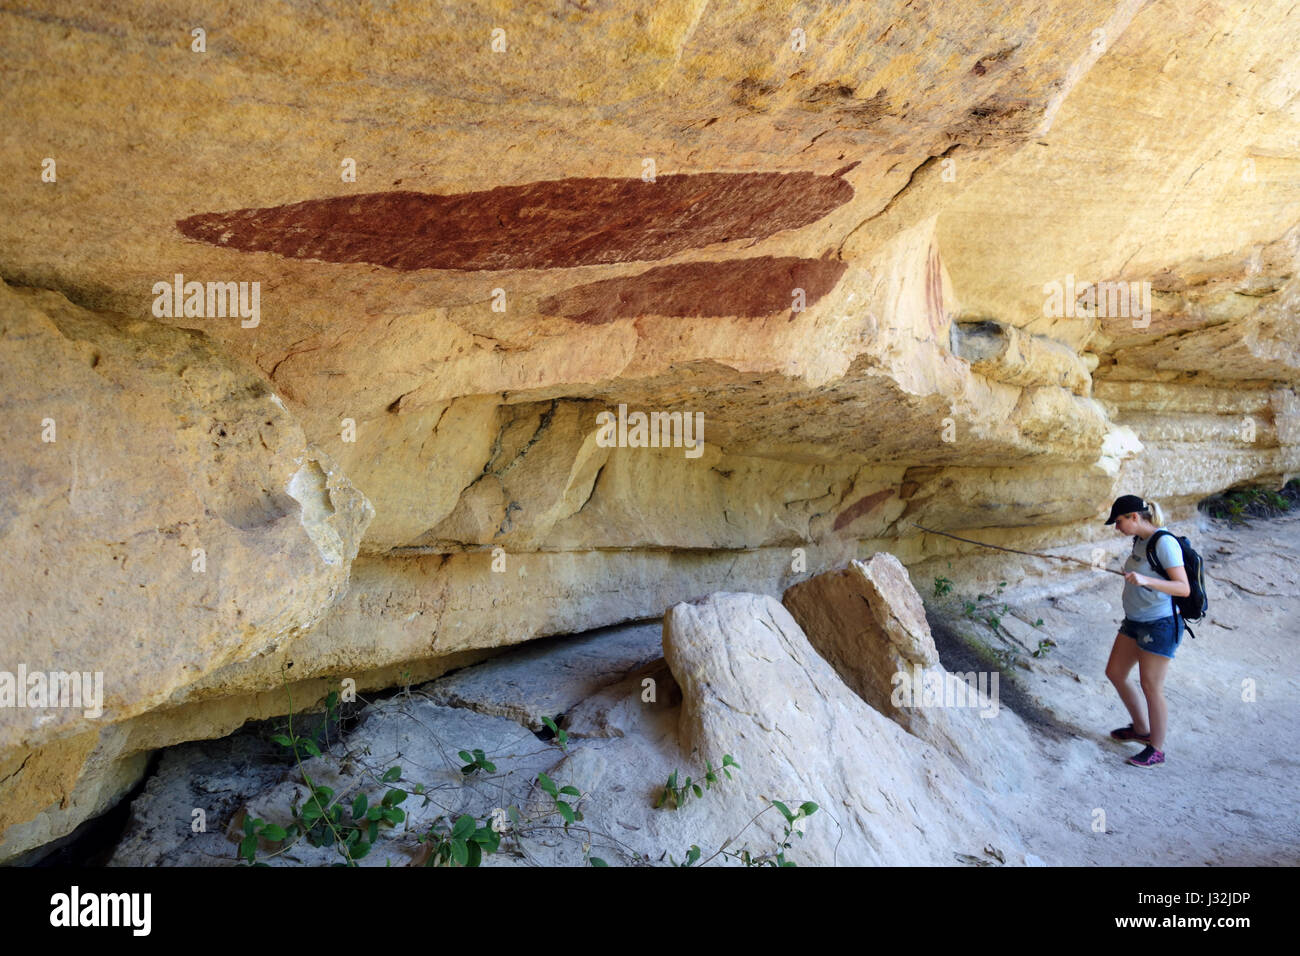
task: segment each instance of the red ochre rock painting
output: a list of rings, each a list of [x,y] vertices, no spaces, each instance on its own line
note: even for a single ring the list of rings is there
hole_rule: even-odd
[[[866,496],[847,508],[837,517],[833,524],[833,531],[839,531],[857,519],[869,513],[892,496],[893,490],[885,489]]]
[[[694,262],[658,267],[634,276],[614,278],[577,286],[540,301],[538,310],[544,315],[562,316],[585,324],[600,325],[619,319],[647,315],[670,316],[730,316],[757,317],[793,309],[796,289],[803,289],[803,307],[808,307],[834,288],[848,266],[841,260],[788,257],[757,257],[713,262]]]
[[[841,177],[851,166],[830,175],[801,172],[704,173],[660,176],[653,182],[629,178],[567,178],[450,195],[394,191],[308,200],[280,206],[198,214],[176,222],[185,237],[232,249],[339,263],[369,263],[399,270],[435,269],[464,270],[542,269],[661,259],[691,248],[738,239],[757,239],[816,221],[854,196],[854,188]]]

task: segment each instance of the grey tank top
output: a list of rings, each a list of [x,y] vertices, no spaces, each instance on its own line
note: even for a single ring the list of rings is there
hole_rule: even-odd
[[[1139,587],[1125,582],[1122,599],[1125,616],[1132,621],[1150,621],[1174,615],[1173,597],[1164,593],[1147,587]],[[1125,572],[1133,571],[1158,579],[1163,578],[1150,564],[1146,557],[1147,541],[1135,535],[1133,550],[1123,565]],[[1166,569],[1183,566],[1182,550],[1172,535],[1162,535],[1156,546],[1156,553]]]

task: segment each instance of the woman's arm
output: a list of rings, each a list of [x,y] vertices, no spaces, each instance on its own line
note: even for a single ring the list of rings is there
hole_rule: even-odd
[[[1180,566],[1167,569],[1172,580],[1149,576],[1134,572],[1125,573],[1125,580],[1136,585],[1150,588],[1175,597],[1182,597],[1190,595],[1190,585],[1187,578],[1185,567]]]

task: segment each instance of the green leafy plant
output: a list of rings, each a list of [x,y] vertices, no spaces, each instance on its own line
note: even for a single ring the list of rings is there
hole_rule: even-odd
[[[678,772],[675,768],[669,776],[667,782],[661,790],[654,804],[654,808],[666,807],[673,810],[682,808],[693,794],[697,799],[702,798],[705,789],[711,789],[713,785],[720,782],[717,775],[719,771],[728,779],[732,779],[729,767],[740,768],[731,754],[724,754],[721,767],[715,770],[710,761],[706,761],[706,772],[703,779],[705,784],[703,789],[688,776],[682,784],[677,783]]]
[[[496,853],[500,847],[501,837],[486,820],[480,824],[473,816],[463,814],[444,824],[444,817],[438,817],[428,831],[416,839],[429,849],[424,861],[424,866],[449,866],[480,867],[483,856]]]
[[[1049,639],[1041,639],[1038,643],[1037,649],[1032,652],[1033,656],[1037,658],[1043,657],[1049,652],[1050,648],[1057,646],[1053,640]]]
[[[259,841],[263,840],[274,843],[281,843],[290,838],[292,828],[287,829],[275,824],[270,824],[249,814],[245,814],[242,826],[243,835],[239,843],[237,855],[242,861],[254,865],[266,866],[266,863],[256,863],[256,856],[259,845]]]
[[[1199,508],[1214,517],[1228,520],[1234,525],[1244,523],[1246,516],[1264,518],[1274,517],[1290,512],[1300,500],[1300,479],[1292,479],[1280,491],[1259,487],[1251,487],[1231,489],[1221,494],[1211,496],[1200,503]]]
[[[940,576],[936,576],[933,581],[935,597],[941,597],[945,596],[951,592],[953,588],[953,583],[950,579]]]
[[[315,847],[334,846],[344,859],[343,865],[354,866],[370,852],[382,827],[390,827],[404,822],[405,812],[398,806],[408,797],[408,791],[396,788],[387,789],[379,805],[369,807],[366,793],[358,792],[352,802],[350,819],[344,819],[345,808],[331,787],[314,783],[303,766],[304,754],[308,759],[324,756],[315,735],[296,734],[294,730],[291,694],[287,733],[273,735],[272,740],[291,751],[308,792],[308,797],[300,806],[296,797],[289,808],[294,821],[286,828],[275,827],[268,833],[265,826],[248,831],[248,817],[244,818],[245,836],[239,847],[241,859],[254,863],[257,845],[255,837],[280,842],[302,838]],[[331,692],[325,699],[326,720],[322,730],[339,721],[337,692]],[[386,768],[379,781],[391,784],[401,779],[401,766]]]
[[[311,794],[302,807],[292,806],[296,829],[301,831],[308,843],[314,846],[334,846],[350,866],[367,856],[378,838],[380,829],[395,826],[405,821],[405,812],[398,806],[407,799],[408,791],[392,788],[386,791],[379,804],[370,806],[365,792],[358,792],[348,807],[335,798],[334,789],[321,785],[314,785],[309,776],[303,775]],[[391,767],[381,778],[385,783],[400,780],[401,767]],[[350,811],[348,819],[343,814]]]
[[[322,752],[321,744],[329,745],[329,727],[338,725],[341,719],[340,712],[339,695],[337,691],[332,691],[325,697],[325,716],[321,725],[313,732],[295,735],[292,724],[292,712],[289,718],[288,733],[278,733],[272,736],[273,741],[291,750],[296,758],[300,760],[303,752],[309,757],[320,757]]]
[[[567,732],[559,728],[555,720],[549,717],[541,716],[541,721],[553,734],[555,739],[562,750],[567,750],[568,736]]]
[[[427,788],[421,783],[387,787],[374,805],[366,789],[348,785],[342,793],[312,779],[303,763],[308,759],[329,759],[332,749],[319,746],[317,734],[296,732],[291,696],[286,733],[276,733],[272,739],[292,753],[307,792],[294,797],[288,809],[293,821],[286,825],[268,823],[245,811],[236,854],[241,865],[267,866],[258,856],[260,849],[270,846],[270,857],[286,854],[299,840],[318,847],[333,847],[343,859],[334,866],[355,866],[370,854],[384,833],[410,821],[402,805],[414,792],[427,807],[438,791],[454,786],[474,787],[474,777],[498,771],[483,749],[469,748],[457,751],[462,761],[460,783]],[[494,811],[489,821],[466,814],[441,814],[413,839],[424,847],[416,862],[426,865],[478,867],[486,856],[505,850],[527,859],[527,849],[520,838],[538,831],[559,831],[582,839],[583,860],[592,867],[608,867],[607,859],[592,852],[595,843],[617,849],[636,865],[653,865],[650,856],[585,823],[581,805],[589,797],[573,785],[561,785],[545,773],[538,773],[535,784],[551,799],[541,812],[525,815],[514,805]],[[654,806],[676,809],[732,776],[739,764],[727,753],[718,768],[707,760],[703,776],[680,783],[675,769],[658,795]],[[796,814],[775,801],[761,813],[776,806],[789,823],[782,845],[772,853],[755,857],[744,851],[751,865],[790,865],[784,854],[791,846],[791,833],[802,829],[797,822],[817,808],[805,803]],[[361,761],[370,780],[379,785],[400,784],[403,772],[401,766],[367,767],[362,759],[370,750],[364,747],[342,758],[342,775],[351,775],[353,761]],[[689,867],[707,865],[733,842],[729,839],[707,860],[698,844],[692,844],[680,861],[669,856],[672,866]],[[557,726],[558,718],[542,718],[560,748],[567,749],[568,735]],[[325,729],[339,722],[337,693],[327,697]]]
[[[670,854],[669,859],[671,864],[676,867],[689,867],[694,866],[702,854],[700,846],[692,844],[686,853],[682,862],[677,862]]]
[[[462,774],[469,775],[481,770],[490,773],[496,772],[496,765],[487,759],[482,749],[475,749],[471,751],[461,750],[457,754],[467,764],[460,768]]]
[[[798,864],[786,858],[786,851],[792,848],[792,838],[797,834],[801,840],[804,832],[804,821],[819,809],[818,805],[810,800],[802,803],[796,811],[791,811],[783,802],[774,800],[770,804],[781,813],[785,820],[784,833],[776,850],[771,853],[755,856],[747,849],[736,852],[726,852],[724,848],[725,855],[735,858],[748,867],[758,866],[791,867]]]
[[[561,798],[561,795],[583,798],[580,789],[570,785],[560,787],[546,773],[539,773],[537,784],[552,798],[555,811],[563,817],[566,829],[572,823],[583,820],[583,814],[576,806]]]
[[[1014,635],[1004,627],[1003,622],[1012,611],[1010,604],[1000,599],[1007,582],[1001,580],[992,594],[979,593],[974,600],[962,599],[963,618],[987,625],[995,634],[1008,636],[1014,641]],[[1044,623],[1040,617],[1033,626],[1038,627]],[[989,657],[989,653],[981,656]]]

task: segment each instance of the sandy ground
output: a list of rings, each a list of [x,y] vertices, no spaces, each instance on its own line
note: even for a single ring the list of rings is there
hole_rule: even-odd
[[[1103,672],[1121,619],[1121,578],[1087,571],[1075,593],[1012,607],[1011,629],[1031,649],[1044,634],[1058,643],[1041,659],[1020,652],[1031,669],[1013,668],[1033,710],[1038,706],[1041,777],[1034,790],[1004,801],[1033,854],[1049,865],[1294,865],[1300,862],[1300,784],[1300,668],[1295,625],[1300,599],[1300,515],[1234,527],[1204,518],[1199,529],[1178,527],[1205,558],[1210,611],[1178,649],[1166,680],[1169,721],[1165,764],[1147,770],[1124,763],[1141,745],[1110,740],[1109,730],[1129,724],[1129,715]]]
[[[927,611],[943,664],[950,672],[989,671],[968,639],[1017,654],[1000,686],[1000,717],[973,720],[984,746],[963,746],[968,761],[1007,760],[985,776],[1003,784],[994,802],[1008,836],[1018,830],[1019,844],[1005,847],[1005,865],[1283,865],[1300,863],[1300,775],[1295,750],[1300,738],[1300,672],[1293,623],[1300,608],[1300,524],[1300,515],[1235,528],[1203,518],[1200,528],[1173,526],[1190,537],[1207,562],[1211,614],[1185,636],[1166,679],[1170,721],[1165,764],[1146,770],[1124,763],[1141,745],[1112,741],[1108,731],[1130,721],[1104,670],[1121,617],[1121,578],[1094,571],[1070,572],[1056,597],[1019,601],[1007,593],[1002,635],[962,615],[958,596]],[[441,705],[449,739],[477,741],[492,754],[514,752],[516,739],[549,753],[533,736],[537,714],[567,713],[580,729],[585,708],[597,723],[632,720],[624,710],[640,714],[638,668],[659,667],[659,624],[649,622],[532,644],[437,681],[420,691]],[[173,747],[132,809],[132,819],[112,862],[130,865],[230,865],[234,850],[217,827],[204,843],[176,824],[194,806],[208,806],[217,820],[249,803],[259,812],[288,804],[285,761],[254,727],[229,738]],[[651,724],[629,723],[629,737],[586,737],[573,743],[615,766],[637,768],[612,793],[673,765],[680,698],[668,693]],[[655,812],[635,800],[591,811],[595,819]],[[997,865],[964,844],[945,848],[956,864]],[[684,821],[664,846],[686,846],[702,821]],[[1049,636],[1057,645],[1037,659],[1030,652]],[[520,776],[526,791],[539,765]],[[409,752],[400,763],[419,763]]]

